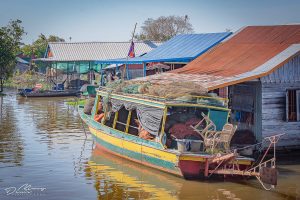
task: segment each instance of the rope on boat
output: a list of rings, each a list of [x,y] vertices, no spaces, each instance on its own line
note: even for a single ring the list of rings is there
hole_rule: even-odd
[[[241,150],[245,149],[256,146],[263,144],[263,142],[259,142],[259,143],[254,144],[243,147],[239,148],[235,148],[235,150]]]
[[[232,150],[231,151],[232,154],[235,150],[240,150],[247,149],[251,147],[254,147],[260,145],[262,146],[257,150],[259,151],[263,150],[263,145],[261,145],[267,141],[269,141],[271,137],[278,136],[277,142],[281,136],[286,135],[286,133],[281,133],[283,134],[278,134],[271,136],[270,136],[263,138],[262,142],[261,142],[254,144],[239,148],[236,148]]]

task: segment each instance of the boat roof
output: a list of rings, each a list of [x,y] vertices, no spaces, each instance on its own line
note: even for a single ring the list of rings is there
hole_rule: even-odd
[[[199,107],[218,110],[229,111],[227,104],[228,100],[224,98],[217,97],[203,96],[192,96],[196,99],[202,99],[202,100],[199,104],[199,101],[193,101],[195,102],[180,100],[163,98],[163,97],[154,96],[145,94],[137,94],[119,93],[111,92],[107,89],[104,87],[102,87],[97,90],[97,94],[104,97],[105,96],[109,96],[110,98],[117,99],[122,101],[126,101],[134,103],[141,104],[153,107],[162,108],[173,106],[176,107]],[[218,101],[218,104],[216,104],[216,101]]]

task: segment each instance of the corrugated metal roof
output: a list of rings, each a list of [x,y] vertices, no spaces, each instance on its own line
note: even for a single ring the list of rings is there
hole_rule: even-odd
[[[109,63],[124,63],[130,64],[148,62],[189,62],[219,43],[231,34],[231,32],[223,32],[221,33],[217,33],[195,34],[184,34],[178,35],[172,38],[155,49],[151,51],[145,55],[141,57],[137,57],[129,59],[119,59],[104,61],[102,62]]]
[[[247,27],[235,34],[229,39],[212,50],[202,55],[182,68],[170,72],[138,79],[162,84],[167,82],[186,81],[191,81],[204,87],[211,90],[246,81],[251,80],[265,76],[271,73],[278,68],[282,66],[292,58],[300,54],[300,25],[282,25],[280,26],[253,26]]]
[[[174,71],[171,73],[188,74],[195,74],[211,76],[224,77],[221,79],[227,81],[219,81],[219,84],[211,83],[210,89],[220,86],[226,86],[235,83],[263,76],[285,63],[287,59],[289,59],[299,52],[300,45],[292,45],[300,43],[300,25],[281,25],[277,26],[249,26],[240,31],[228,40],[215,48],[199,57],[184,67]]]
[[[111,59],[124,58],[127,56],[130,46],[131,42],[76,42],[72,43],[64,42],[56,42],[52,43],[49,43],[48,49],[51,51],[53,56],[45,59],[39,59],[46,61],[87,61],[104,60]],[[158,42],[144,41],[142,42],[135,42],[135,52],[137,56],[142,55],[152,50],[161,44]],[[45,55],[48,55],[47,51]]]

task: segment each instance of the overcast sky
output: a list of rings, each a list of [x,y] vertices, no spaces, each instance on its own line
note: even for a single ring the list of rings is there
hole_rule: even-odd
[[[214,32],[221,32],[227,29],[235,31],[244,26],[251,25],[266,25],[283,24],[300,23],[300,0],[209,0],[205,1],[199,0],[0,0],[0,26],[5,26],[10,19],[19,19],[23,21],[23,25],[27,34],[23,39],[23,42],[30,43],[36,39],[40,33],[47,35],[57,35],[67,40],[71,36],[73,41],[129,41],[136,21],[138,23],[137,32],[139,32],[140,27],[147,18],[156,18],[160,16],[177,15],[183,16],[188,14],[195,33]]]

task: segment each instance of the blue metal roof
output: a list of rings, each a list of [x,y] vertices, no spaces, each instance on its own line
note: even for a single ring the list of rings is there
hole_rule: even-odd
[[[216,45],[229,36],[232,32],[222,32],[220,33],[216,33],[194,34],[184,34],[178,35],[172,38],[155,49],[149,52],[143,56],[139,57],[124,59],[125,58],[119,59],[107,60],[97,61],[98,63],[113,64],[133,64],[151,62],[189,62],[204,53],[211,48]]]

